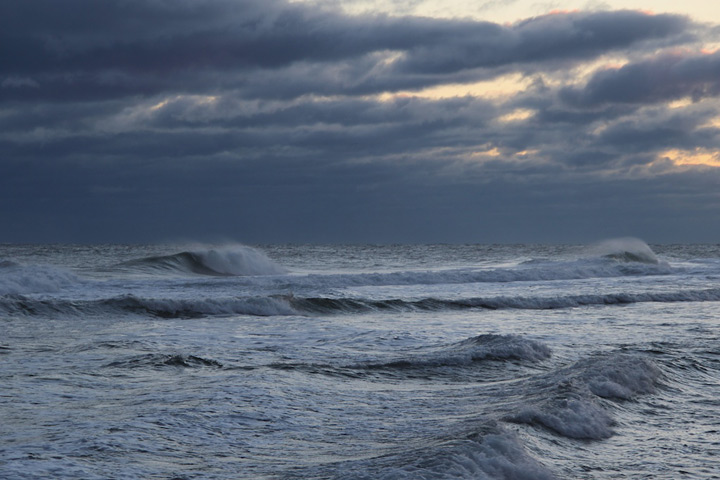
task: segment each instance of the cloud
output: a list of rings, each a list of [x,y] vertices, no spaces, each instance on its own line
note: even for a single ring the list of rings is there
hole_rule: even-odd
[[[696,53],[708,31],[681,16],[624,11],[575,12],[546,15],[507,25],[476,21],[344,14],[338,10],[276,0],[145,1],[33,0],[0,9],[0,220],[15,227],[2,240],[133,241],[203,233],[234,236],[247,241],[569,241],[614,234],[645,236],[642,231],[621,231],[623,225],[671,238],[671,229],[653,226],[669,217],[689,233],[718,206],[718,170],[688,161],[712,156],[720,139],[717,92],[718,54]],[[508,73],[519,79],[504,95],[458,96],[411,93],[429,87],[504,78]],[[624,67],[597,70],[619,57]],[[698,212],[692,221],[673,202]],[[693,99],[678,106],[667,102],[686,97]]]
[[[611,103],[646,104],[671,101],[687,97],[697,100],[720,95],[720,52],[708,53],[674,52],[631,63],[622,67],[598,71],[582,88],[566,88],[561,93],[562,99],[573,106],[590,107]]]
[[[433,45],[420,45],[410,51],[408,58],[400,64],[405,69],[411,71],[446,73],[469,68],[488,68],[517,63],[534,63],[578,59],[586,60],[610,51],[629,47],[640,42],[671,37],[686,32],[689,22],[686,18],[674,15],[650,15],[634,11],[615,11],[586,13],[576,12],[551,14],[533,18],[508,26],[486,23],[468,23],[453,29],[454,34],[437,40]]]
[[[199,3],[185,0],[171,3],[134,0],[99,2],[88,0],[68,0],[60,4],[51,0],[32,0],[5,12],[0,26],[0,76],[5,84],[17,87],[0,89],[0,99],[93,100],[173,91],[181,93],[205,93],[222,88],[245,89],[245,95],[274,96],[326,93],[364,94],[404,88],[419,88],[447,81],[451,74],[461,81],[469,78],[461,73],[478,68],[487,72],[473,72],[475,79],[496,75],[507,65],[578,61],[651,41],[686,42],[690,24],[687,18],[675,15],[652,15],[631,11],[554,14],[531,19],[509,26],[469,20],[444,20],[414,17],[348,16],[337,11],[274,0],[212,0]],[[271,88],[262,89],[270,80]]]

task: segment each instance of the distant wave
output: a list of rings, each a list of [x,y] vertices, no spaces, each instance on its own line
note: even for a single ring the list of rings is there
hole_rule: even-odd
[[[626,238],[621,238],[605,240],[591,247],[590,252],[604,257],[622,262],[630,263],[633,262],[649,264],[659,264],[661,262],[649,246],[643,241],[636,238],[628,237]]]
[[[450,300],[446,299],[429,298],[417,300],[404,300],[398,299],[374,300],[347,298],[338,299],[330,298],[288,298],[289,304],[298,311],[315,314],[348,313],[360,313],[364,311],[432,311],[478,309],[518,309],[541,310],[568,308],[591,305],[606,305],[654,302],[666,303],[685,302],[720,301],[720,289],[706,289],[668,292],[620,293],[589,295],[575,295],[544,297],[482,297]]]
[[[0,259],[0,269],[15,267],[18,267],[20,264],[14,261],[5,259]]]
[[[168,255],[149,257],[127,261],[119,265],[122,267],[150,273],[164,272],[169,273],[190,273],[199,275],[220,276],[236,276],[277,275],[287,273],[286,269],[269,259],[265,254],[256,249],[240,245],[213,248],[205,248]]]
[[[559,309],[593,305],[616,305],[651,302],[663,303],[720,301],[720,288],[714,289],[667,292],[623,293],[545,297],[483,297],[451,300],[434,298],[415,300],[392,299],[378,300],[351,298],[297,297],[290,295],[253,296],[249,297],[180,299],[166,298],[145,298],[132,295],[125,295],[99,300],[74,301],[53,299],[36,299],[21,295],[5,295],[0,298],[0,311],[8,314],[38,316],[87,314],[94,315],[131,313],[146,314],[162,318],[195,318],[209,316],[238,315],[267,316],[353,314],[383,311],[391,312],[513,309],[536,310]]]
[[[59,291],[66,287],[79,283],[80,279],[73,274],[63,269],[50,266],[29,265],[24,265],[8,260],[0,261],[0,296],[7,295],[18,295],[40,293],[54,293]]]
[[[477,270],[462,269],[424,271],[408,271],[342,274],[325,274],[295,275],[282,280],[272,279],[272,285],[285,285],[289,287],[337,288],[360,286],[407,285],[460,284],[469,283],[505,283],[535,281],[571,280],[579,279],[669,275],[681,271],[666,264],[626,263],[607,258],[591,258],[568,261],[532,261],[518,266]],[[261,278],[248,280],[259,287],[266,281]]]

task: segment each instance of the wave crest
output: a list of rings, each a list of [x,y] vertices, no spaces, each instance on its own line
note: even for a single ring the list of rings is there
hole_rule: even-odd
[[[74,285],[80,282],[79,278],[73,274],[69,272],[59,268],[48,266],[31,266],[22,265],[12,261],[2,261],[0,264],[0,296],[13,295],[19,295],[41,293],[53,293],[61,291],[64,288]]]
[[[661,375],[660,369],[648,359],[639,356],[619,353],[594,357],[580,361],[574,365],[544,378],[536,387],[535,401],[529,403],[516,414],[505,419],[509,421],[542,426],[562,436],[577,439],[600,440],[611,437],[614,433],[612,426],[616,423],[607,408],[610,404],[604,401],[625,401],[634,399],[638,395],[653,393],[658,385]]]
[[[287,270],[273,261],[262,252],[254,248],[241,245],[233,245],[214,248],[201,248],[168,255],[148,257],[124,262],[121,266],[154,273],[160,272],[181,273],[188,273],[213,276],[244,276],[275,275],[286,274]]]
[[[611,259],[624,263],[634,263],[657,264],[661,263],[657,256],[645,242],[637,238],[628,237],[626,238],[620,238],[605,240],[595,245],[591,248],[591,252],[596,255]]]

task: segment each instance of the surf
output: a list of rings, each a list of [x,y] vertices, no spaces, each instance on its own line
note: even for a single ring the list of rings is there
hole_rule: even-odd
[[[218,247],[201,247],[172,254],[146,257],[127,261],[120,264],[120,268],[135,270],[148,273],[170,273],[191,274],[207,276],[248,276],[279,275],[287,273],[286,269],[272,260],[260,250],[244,245],[227,245]]]
[[[590,246],[589,251],[592,254],[620,262],[629,263],[635,262],[640,263],[658,265],[662,263],[661,261],[647,243],[640,239],[631,237],[625,237],[605,240]]]

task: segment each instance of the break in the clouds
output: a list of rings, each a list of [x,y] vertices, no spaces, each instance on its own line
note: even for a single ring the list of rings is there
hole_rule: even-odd
[[[720,119],[716,113],[720,91],[720,56],[706,50],[717,30],[684,16],[624,10],[553,13],[506,24],[475,20],[378,15],[349,15],[338,10],[276,0],[135,1],[27,0],[0,4],[0,214],[5,226],[0,241],[118,241],[225,235],[246,241],[468,241],[582,241],[612,235],[638,235],[652,241],[711,241],[717,234]]]

